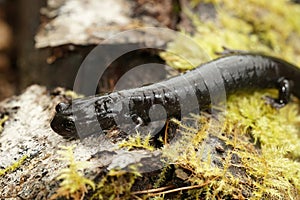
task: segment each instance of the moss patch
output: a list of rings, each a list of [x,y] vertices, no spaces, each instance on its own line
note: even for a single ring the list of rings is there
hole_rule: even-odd
[[[121,199],[119,200],[135,199],[131,193],[131,189],[137,178],[142,175],[138,172],[138,171],[136,166],[132,165],[128,167],[128,170],[114,169],[110,170],[101,180],[97,185],[96,192],[92,197],[91,199],[98,199],[102,200],[111,199]]]
[[[224,199],[228,198],[233,199],[295,199],[299,198],[300,186],[300,176],[299,171],[300,167],[299,158],[299,153],[300,141],[299,136],[300,121],[299,114],[296,103],[291,103],[281,110],[276,110],[265,104],[263,99],[259,98],[266,92],[257,92],[254,94],[240,94],[232,96],[227,103],[227,109],[223,120],[214,120],[203,116],[198,118],[201,128],[195,132],[191,129],[183,129],[183,133],[184,137],[163,150],[165,156],[170,163],[174,163],[177,167],[185,170],[188,175],[186,182],[193,186],[210,182],[202,187],[188,190],[186,198],[197,199]],[[272,96],[273,91],[268,92]]]
[[[276,110],[265,104],[262,97],[266,95],[277,96],[276,91],[270,90],[248,94],[238,93],[229,97],[222,120],[212,120],[210,116],[196,117],[200,125],[199,131],[186,127],[182,129],[183,138],[170,146],[164,148],[164,154],[169,163],[174,163],[177,168],[185,171],[187,179],[183,180],[189,186],[203,186],[196,189],[192,189],[178,194],[179,198],[192,199],[299,199],[300,189],[300,150],[300,125],[299,102],[295,99],[282,109]],[[185,13],[189,16],[196,28],[196,32],[192,35],[187,34],[195,41],[199,48],[193,48],[193,52],[186,51],[186,43],[178,40],[169,44],[168,48],[172,54],[165,52],[161,54],[170,66],[179,69],[189,69],[207,61],[207,56],[213,58],[219,57],[215,52],[222,52],[224,46],[228,48],[266,54],[278,57],[299,65],[300,61],[300,20],[300,5],[290,1],[280,0],[271,2],[264,0],[249,0],[245,1],[233,0],[191,0],[191,8],[184,8]],[[216,19],[209,21],[203,21],[191,10],[200,3],[213,4],[217,14]],[[188,63],[180,57],[188,58]]]
[[[155,150],[154,146],[150,145],[150,141],[152,136],[149,134],[144,138],[143,139],[139,132],[137,132],[135,136],[129,136],[128,140],[124,140],[119,143],[118,144],[119,148],[127,148],[127,150],[138,149],[146,149],[150,151],[151,151]]]
[[[211,58],[217,58],[216,52],[222,52],[224,46],[228,48],[248,51],[253,52],[259,52],[279,57],[295,64],[300,64],[300,19],[300,5],[286,0],[277,0],[272,2],[265,0],[249,0],[245,1],[235,0],[191,0],[191,7],[196,6],[200,3],[214,4],[217,16],[216,21],[203,21],[189,8],[183,8],[184,12],[189,16],[195,26],[196,31],[192,36],[187,33],[194,40],[197,45],[193,48],[186,46],[188,43],[180,41],[176,41],[169,44],[168,49],[173,52],[172,54],[163,52],[161,55],[167,62],[171,66],[181,69],[189,69],[207,61],[203,56],[203,52]],[[183,56],[193,62],[189,63],[182,59]],[[175,56],[174,53],[181,56]]]

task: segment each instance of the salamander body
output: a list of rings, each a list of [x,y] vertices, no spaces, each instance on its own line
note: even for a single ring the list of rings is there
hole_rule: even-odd
[[[102,130],[106,130],[118,125],[118,122],[126,123],[147,124],[153,121],[165,118],[180,117],[184,113],[192,112],[194,110],[202,110],[210,106],[213,101],[221,101],[224,92],[228,95],[241,90],[251,90],[273,88],[278,88],[279,92],[278,99],[271,99],[271,102],[274,107],[282,107],[289,101],[289,97],[291,93],[300,99],[300,69],[293,65],[283,60],[273,57],[255,54],[241,54],[228,56],[217,59],[201,65],[195,69],[163,81],[150,85],[137,88],[113,92],[102,96],[93,96],[74,100],[69,104],[61,103],[56,106],[56,113],[51,123],[52,130],[65,137],[71,137],[75,138],[79,137],[78,132],[78,127],[87,134],[91,134]],[[159,105],[163,107],[166,114],[158,112],[152,117],[149,116],[149,112],[154,105]]]

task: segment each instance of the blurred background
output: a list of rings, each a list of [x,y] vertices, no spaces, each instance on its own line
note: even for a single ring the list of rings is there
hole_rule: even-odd
[[[176,53],[195,60],[191,67],[178,57],[155,49],[145,49],[124,55],[111,64],[104,77],[100,80],[98,92],[104,92],[111,91],[119,78],[125,73],[136,66],[151,63],[167,64],[180,72],[207,61],[202,57],[203,51],[211,58],[215,58],[224,47],[268,54],[277,56],[295,64],[300,65],[300,10],[299,1],[293,0],[279,0],[270,2],[266,0],[157,0],[26,0],[0,0],[0,100],[18,93],[31,84],[40,84],[52,89],[58,86],[72,89],[78,69],[87,54],[96,46],[104,40],[122,31],[143,27],[162,27],[182,32],[193,39],[199,45],[199,49],[192,48],[181,41],[174,41],[168,44],[165,39],[160,45],[166,47]],[[148,67],[138,71],[135,79],[125,87],[135,87],[134,83],[143,78],[143,84],[157,81],[174,74],[170,68],[161,66],[154,69]],[[137,44],[145,42],[158,42],[160,35],[149,35],[142,33],[107,44],[102,44],[108,46]]]
[[[78,68],[88,53],[98,44],[106,38],[122,31],[147,26],[174,28],[178,18],[178,2],[171,0],[158,1],[138,0],[117,0],[109,1],[89,0],[85,1],[71,0],[6,0],[0,1],[0,100],[18,93],[31,84],[40,84],[46,86],[50,89],[59,86],[72,89],[74,81]],[[106,73],[108,78],[102,81],[101,91],[105,92],[111,90],[114,84],[114,80],[121,76],[124,72],[133,67],[145,63],[162,63],[162,59],[157,54],[157,52],[150,50],[142,51],[126,55],[112,64],[117,68],[112,67]],[[128,40],[115,43],[127,45],[133,43],[139,43],[140,37],[133,36]],[[148,77],[151,77],[151,70],[148,70]],[[166,78],[163,74],[161,78]]]

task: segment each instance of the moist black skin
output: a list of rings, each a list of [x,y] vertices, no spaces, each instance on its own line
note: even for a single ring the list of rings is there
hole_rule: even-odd
[[[223,57],[201,65],[193,70],[161,82],[138,88],[114,92],[105,95],[88,97],[74,100],[69,104],[63,103],[58,104],[56,108],[56,113],[51,123],[52,130],[66,138],[79,138],[78,130],[88,135],[101,132],[101,130],[107,130],[122,123],[135,123],[138,125],[146,125],[153,121],[162,120],[166,118],[179,118],[184,114],[195,111],[201,111],[208,108],[212,102],[223,101],[224,92],[227,96],[238,91],[245,90],[245,91],[258,89],[277,88],[279,91],[278,99],[266,98],[267,102],[276,108],[281,108],[289,102],[291,93],[300,99],[300,69],[293,65],[283,60],[273,57],[257,54],[241,54]],[[159,105],[165,108],[165,115],[157,111],[152,119],[149,115],[149,110],[154,105]],[[213,93],[214,101],[210,98]]]

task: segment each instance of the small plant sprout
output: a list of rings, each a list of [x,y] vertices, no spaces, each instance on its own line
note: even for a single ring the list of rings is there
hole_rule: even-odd
[[[75,200],[82,200],[84,197],[85,193],[87,193],[87,186],[90,186],[94,191],[95,189],[95,185],[93,181],[88,179],[83,176],[82,171],[87,167],[87,163],[83,162],[75,161],[73,150],[76,146],[69,146],[67,147],[63,146],[61,147],[62,151],[58,151],[62,156],[61,160],[65,161],[67,163],[68,167],[61,170],[59,175],[56,180],[61,180],[60,187],[56,192],[55,194],[51,196],[51,199],[55,199],[62,196],[68,198],[72,198]]]
[[[0,172],[0,176],[1,176],[9,172],[13,172],[14,171],[21,166],[28,157],[28,155],[23,155],[25,156],[22,156],[19,160],[15,162],[11,165],[5,168],[6,169],[1,169]]]
[[[132,137],[131,135],[128,140],[125,140],[121,142],[118,144],[119,148],[123,148],[124,147],[128,149],[129,150],[136,149],[134,148],[142,149],[146,149],[150,151],[153,151],[155,149],[154,147],[150,145],[150,140],[152,136],[149,134],[144,138],[143,139],[138,131],[137,131],[136,135]]]

